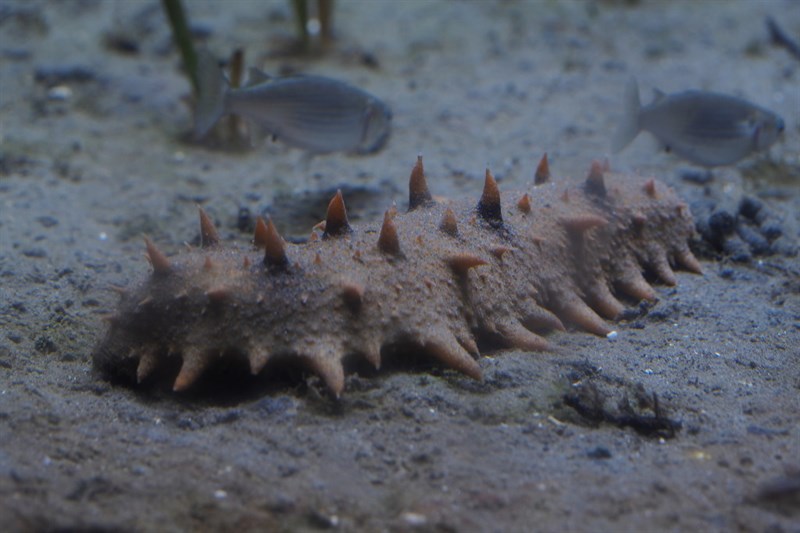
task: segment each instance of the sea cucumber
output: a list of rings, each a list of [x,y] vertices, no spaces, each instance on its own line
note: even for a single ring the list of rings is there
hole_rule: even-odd
[[[182,392],[218,361],[239,361],[257,375],[270,359],[282,357],[300,361],[323,380],[333,395],[338,397],[345,386],[342,358],[358,353],[379,368],[382,349],[399,344],[414,344],[447,366],[480,380],[478,339],[528,351],[548,350],[544,333],[570,325],[601,336],[611,332],[605,320],[617,319],[625,308],[621,301],[655,300],[656,294],[642,273],[669,285],[677,283],[673,267],[700,273],[702,268],[687,245],[695,230],[690,211],[671,189],[656,180],[610,173],[606,165],[593,161],[585,182],[576,185],[552,179],[545,154],[538,167],[533,187],[526,192],[501,194],[491,172],[486,170],[484,190],[478,202],[436,201],[429,192],[420,156],[410,175],[408,212],[387,209],[381,227],[350,226],[341,192],[330,201],[325,222],[320,224],[306,244],[289,244],[281,238],[271,220],[258,219],[252,247],[223,245],[211,220],[200,207],[201,246],[172,258],[144,239],[153,272],[141,285],[122,290],[118,311],[108,317],[109,329],[92,356],[96,367],[105,373],[143,382],[158,368],[180,366],[173,388]]]

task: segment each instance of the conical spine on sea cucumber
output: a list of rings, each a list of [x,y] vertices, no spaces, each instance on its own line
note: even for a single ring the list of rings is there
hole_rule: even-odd
[[[673,266],[698,273],[701,267],[686,243],[695,230],[688,209],[670,189],[654,180],[611,174],[604,163],[593,162],[584,184],[575,186],[552,178],[546,154],[538,165],[532,190],[503,195],[488,168],[479,201],[437,203],[428,189],[421,155],[411,171],[407,214],[390,207],[378,228],[350,225],[341,190],[330,201],[321,238],[300,245],[284,242],[272,221],[258,218],[251,249],[224,245],[210,217],[199,208],[201,248],[170,258],[148,239],[144,242],[153,273],[143,284],[120,292],[120,307],[110,320],[108,332],[94,352],[95,365],[109,373],[126,375],[141,383],[161,369],[179,367],[172,387],[177,391],[188,389],[219,361],[240,359],[254,375],[262,371],[273,359],[296,358],[322,379],[335,397],[344,389],[343,357],[357,353],[378,369],[384,346],[415,344],[443,364],[480,380],[478,339],[528,351],[546,350],[550,344],[540,335],[568,324],[601,336],[611,331],[605,320],[618,318],[627,303],[655,299],[656,293],[642,274],[649,273],[668,285],[676,283]]]

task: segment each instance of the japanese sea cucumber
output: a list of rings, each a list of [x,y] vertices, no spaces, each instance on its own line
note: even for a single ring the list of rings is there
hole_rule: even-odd
[[[306,244],[289,244],[281,238],[271,220],[258,219],[252,247],[223,245],[210,218],[200,209],[201,246],[175,257],[167,257],[148,238],[144,241],[153,272],[143,284],[122,290],[118,311],[108,317],[109,329],[92,356],[96,367],[105,373],[143,382],[158,368],[180,366],[173,389],[185,390],[219,360],[240,361],[257,375],[271,358],[284,357],[299,361],[322,379],[335,397],[344,389],[343,357],[357,353],[379,368],[382,349],[399,344],[415,344],[445,365],[480,380],[478,338],[533,352],[548,349],[548,342],[539,334],[564,329],[565,323],[601,336],[611,331],[604,319],[616,319],[625,308],[622,301],[654,300],[656,295],[643,272],[671,286],[676,283],[673,266],[698,273],[702,269],[687,245],[695,230],[690,211],[671,189],[654,179],[612,174],[605,165],[594,161],[584,183],[573,184],[551,179],[546,154],[538,166],[534,186],[527,192],[501,194],[491,172],[486,170],[484,190],[478,202],[435,201],[428,189],[420,156],[410,175],[408,213],[387,209],[381,227],[350,226],[341,192],[330,201],[326,218]]]

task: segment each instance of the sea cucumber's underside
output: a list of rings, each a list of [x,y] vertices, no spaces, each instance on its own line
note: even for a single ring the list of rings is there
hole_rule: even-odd
[[[379,368],[382,350],[394,345],[416,345],[445,365],[477,379],[481,378],[476,337],[489,339],[509,347],[533,351],[548,350],[548,344],[541,334],[570,325],[601,336],[611,331],[605,320],[615,320],[625,308],[623,301],[653,300],[656,294],[643,273],[671,286],[676,283],[673,267],[700,273],[700,266],[687,244],[695,229],[687,207],[672,190],[655,180],[614,174],[595,161],[585,182],[575,186],[551,179],[545,155],[538,168],[534,187],[525,192],[502,194],[488,169],[483,193],[478,202],[436,202],[429,193],[420,157],[411,174],[408,213],[387,210],[381,227],[350,226],[341,192],[331,200],[325,222],[318,226],[307,244],[297,245],[284,243],[271,221],[258,220],[252,247],[224,246],[210,218],[200,209],[201,247],[169,259],[148,239],[145,244],[154,273],[141,285],[123,291],[118,311],[109,318],[109,330],[93,354],[95,365],[107,374],[125,376],[142,383],[158,368],[180,361],[174,390],[185,390],[219,359],[241,360],[257,375],[273,357],[298,360],[323,379],[333,394],[339,396],[344,386],[343,357],[358,353]]]

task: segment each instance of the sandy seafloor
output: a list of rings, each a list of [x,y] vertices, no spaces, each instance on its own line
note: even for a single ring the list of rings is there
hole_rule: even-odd
[[[387,149],[370,157],[335,155],[314,157],[269,141],[247,152],[212,149],[183,141],[192,119],[184,100],[189,93],[158,2],[79,0],[0,1],[0,527],[4,531],[315,531],[800,531],[800,259],[790,253],[798,238],[800,143],[800,61],[770,44],[763,19],[772,14],[789,34],[800,40],[800,3],[792,0],[680,2],[336,1],[336,50],[313,60],[276,55],[293,31],[287,2],[186,2],[193,22],[219,56],[244,45],[249,62],[272,72],[290,68],[344,78],[384,98],[394,110],[394,131]],[[760,198],[782,230],[780,252],[737,263],[724,254],[704,255],[702,276],[680,273],[677,288],[658,287],[659,302],[643,317],[619,324],[616,342],[582,333],[550,334],[557,353],[493,350],[479,360],[485,376],[481,384],[434,365],[402,364],[374,375],[348,376],[346,393],[337,403],[303,376],[179,395],[159,386],[136,389],[107,381],[92,371],[90,354],[106,328],[101,318],[118,300],[109,286],[133,283],[149,275],[140,235],[149,234],[171,255],[197,236],[195,203],[201,203],[220,224],[224,238],[247,242],[249,235],[236,229],[241,206],[256,214],[268,209],[289,234],[323,217],[325,202],[338,185],[351,192],[351,218],[374,221],[393,200],[403,206],[408,174],[417,154],[423,152],[431,189],[441,196],[478,198],[487,163],[505,190],[528,188],[539,156],[546,150],[556,179],[580,179],[593,158],[605,156],[621,111],[622,87],[631,74],[638,77],[645,102],[654,86],[670,93],[694,87],[744,96],[784,116],[785,138],[769,152],[716,172],[713,182],[701,186],[680,177],[687,164],[664,152],[647,133],[610,161],[615,170],[657,176],[690,201],[735,205],[744,194]],[[648,436],[611,424],[591,424],[562,402],[565,394],[595,386],[611,412],[638,390],[657,395],[666,416],[682,425],[673,437]],[[109,45],[108,35],[138,44],[138,53],[128,55]]]

